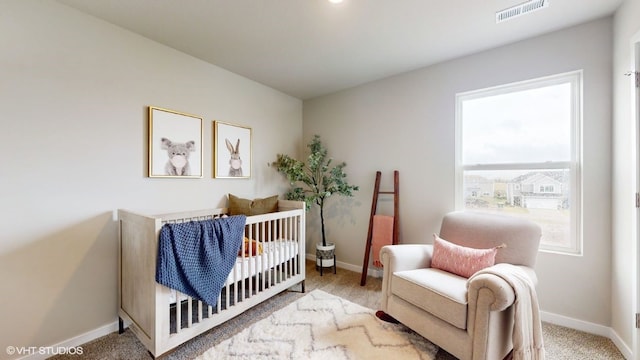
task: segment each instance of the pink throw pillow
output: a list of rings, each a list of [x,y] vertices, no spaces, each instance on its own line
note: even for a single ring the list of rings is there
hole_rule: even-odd
[[[504,245],[488,249],[475,249],[457,245],[440,238],[436,233],[434,235],[433,253],[431,267],[439,269],[456,274],[463,277],[468,278],[476,272],[480,270],[494,265],[497,249],[506,246]]]

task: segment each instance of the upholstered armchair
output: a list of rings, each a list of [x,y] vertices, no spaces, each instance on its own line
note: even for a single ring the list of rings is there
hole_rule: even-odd
[[[475,275],[471,279],[432,267],[433,245],[417,244],[386,245],[381,251],[383,274],[381,310],[456,357],[460,359],[483,360],[504,359],[513,349],[512,337],[514,324],[513,313],[515,292],[508,282],[496,274],[484,273]],[[535,285],[537,280],[534,270],[541,234],[541,228],[532,222],[515,217],[472,212],[453,212],[444,216],[438,237],[460,246],[478,249],[495,249],[495,263],[509,263],[523,269]]]

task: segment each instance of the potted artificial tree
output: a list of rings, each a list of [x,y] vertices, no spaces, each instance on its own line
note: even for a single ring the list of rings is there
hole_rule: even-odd
[[[327,149],[323,145],[319,136],[315,135],[311,142],[307,146],[310,151],[306,163],[282,154],[277,154],[277,159],[273,164],[278,171],[286,176],[292,186],[286,195],[287,200],[305,201],[307,210],[314,204],[319,205],[321,228],[322,242],[316,244],[316,256],[321,259],[321,267],[335,267],[334,260],[335,243],[327,242],[325,233],[324,210],[325,201],[332,195],[353,196],[353,192],[358,190],[358,186],[349,185],[346,180],[346,176],[344,172],[345,162],[340,163],[331,167],[332,159],[328,157]]]

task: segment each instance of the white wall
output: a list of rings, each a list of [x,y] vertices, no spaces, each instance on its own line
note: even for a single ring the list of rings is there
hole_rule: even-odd
[[[160,211],[221,206],[228,191],[248,198],[285,192],[280,177],[265,165],[279,152],[294,154],[301,147],[301,101],[55,3],[29,0],[5,0],[0,3],[0,66],[1,152],[6,160],[0,170],[0,281],[4,290],[0,298],[0,350],[10,346],[46,346],[114,322],[116,314],[117,228],[111,213],[116,208],[145,208]],[[633,194],[636,190],[635,127],[631,117],[631,91],[626,77],[619,76],[631,67],[630,38],[640,30],[640,0],[627,0],[616,14],[614,24],[614,71],[611,79],[611,21],[606,19],[357,87],[304,103],[304,140],[320,133],[336,160],[346,160],[349,179],[362,187],[354,199],[331,199],[328,235],[339,244],[338,261],[361,267],[375,170],[384,170],[383,187],[391,188],[391,170],[400,169],[402,242],[429,242],[444,212],[453,209],[453,99],[454,93],[581,68],[585,70],[585,204],[597,204],[585,213],[585,256],[576,258],[542,253],[538,262],[542,310],[611,326],[627,345],[633,344],[634,283],[635,260]],[[204,118],[204,179],[151,179],[146,177],[146,108],[149,104],[200,115]],[[253,178],[248,180],[211,180],[211,121],[215,119],[253,127]],[[318,240],[317,227],[310,216],[310,244]],[[613,182],[607,177],[613,136]],[[343,202],[352,205],[351,212],[335,207]],[[609,113],[614,108],[614,127],[611,135]],[[610,224],[613,234],[613,254],[610,250]],[[611,187],[614,208],[608,206]],[[612,104],[610,82],[615,85]]]
[[[332,157],[347,162],[346,171],[351,182],[361,186],[361,190],[352,201],[351,211],[329,211],[328,232],[331,240],[336,242],[338,261],[360,267],[362,263],[375,171],[382,170],[389,189],[393,169],[400,170],[400,203],[401,243],[431,243],[431,233],[437,232],[443,214],[454,209],[454,105],[456,93],[580,69],[584,69],[584,233],[584,255],[580,257],[543,253],[538,256],[539,294],[541,306],[544,311],[607,326],[611,324],[611,260],[610,207],[612,19],[605,18],[564,30],[363,85],[341,92],[304,102],[304,139],[308,140],[316,133],[325,139]],[[318,232],[308,229],[309,238]]]
[[[117,318],[117,224],[112,217],[113,210],[120,208],[147,209],[166,211],[224,206],[226,192],[245,197],[261,197],[284,192],[286,188],[281,176],[266,165],[280,152],[294,153],[300,149],[302,133],[302,105],[301,101],[51,1],[3,0],[0,4],[0,153],[4,159],[0,168],[0,317],[0,358],[6,357],[5,346],[48,346],[114,322]],[[200,179],[160,179],[147,177],[147,105],[159,106],[202,116],[204,120],[204,177]],[[253,166],[251,179],[212,179],[212,119],[248,126],[253,129]]]
[[[630,349],[638,332],[634,327],[634,313],[638,311],[636,305],[637,279],[634,275],[638,260],[636,221],[637,212],[634,202],[634,194],[637,190],[637,163],[636,152],[638,128],[632,112],[632,79],[622,74],[634,69],[632,54],[632,37],[636,34],[636,41],[640,41],[640,16],[640,0],[626,0],[615,14],[614,28],[613,115],[613,123],[612,230],[612,328]],[[640,358],[640,344],[635,344],[635,358]]]

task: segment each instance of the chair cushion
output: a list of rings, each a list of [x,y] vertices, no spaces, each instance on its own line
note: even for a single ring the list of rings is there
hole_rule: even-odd
[[[392,294],[412,304],[460,329],[466,329],[467,311],[467,279],[463,277],[438,269],[430,268],[419,269],[395,272],[391,284],[391,290]]]

